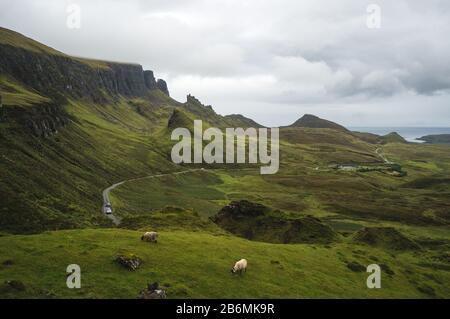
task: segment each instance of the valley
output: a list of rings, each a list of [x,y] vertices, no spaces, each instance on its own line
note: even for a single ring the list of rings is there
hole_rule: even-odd
[[[137,298],[148,283],[159,282],[170,298],[450,298],[450,149],[448,145],[407,143],[397,133],[384,136],[350,131],[341,125],[307,114],[289,126],[280,127],[280,167],[276,174],[260,175],[260,164],[252,163],[173,163],[171,132],[180,126],[192,132],[194,120],[202,120],[204,128],[263,127],[242,115],[221,115],[189,94],[184,103],[171,99],[167,82],[155,79],[153,72],[136,65],[73,58],[10,30],[0,28],[0,93],[3,99],[0,126],[0,298]],[[82,289],[66,288],[65,271],[68,264],[80,264],[82,275]],[[382,268],[382,289],[368,289],[366,266],[376,263]],[[118,254],[138,255],[143,264],[135,271],[128,271],[113,261]],[[249,271],[243,276],[230,276],[231,265],[242,257],[249,261]],[[158,243],[154,245],[141,241],[142,232],[159,231]],[[109,219],[103,207],[112,204],[113,213]]]

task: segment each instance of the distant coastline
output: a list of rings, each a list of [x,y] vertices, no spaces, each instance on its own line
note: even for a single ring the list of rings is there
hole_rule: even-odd
[[[424,141],[417,139],[425,136],[432,135],[450,134],[450,127],[347,127],[353,131],[371,133],[379,135],[384,135],[388,134],[392,132],[396,132],[404,138],[409,142],[424,143]]]
[[[434,144],[450,144],[450,134],[438,134],[436,135],[429,135],[419,138],[420,141],[423,141],[427,143]]]

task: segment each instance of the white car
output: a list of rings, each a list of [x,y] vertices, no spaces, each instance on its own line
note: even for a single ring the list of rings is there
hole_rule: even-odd
[[[112,214],[112,208],[109,206],[105,206],[104,209],[104,213],[110,215],[108,214]]]

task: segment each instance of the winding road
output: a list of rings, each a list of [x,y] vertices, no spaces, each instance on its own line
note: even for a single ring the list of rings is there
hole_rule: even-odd
[[[205,171],[204,167],[197,169],[193,169],[168,173],[151,175],[125,180],[114,184],[110,186],[102,191],[103,200],[102,213],[106,215],[116,226],[120,224],[120,218],[114,216],[113,211],[112,205],[109,197],[110,191],[123,184],[129,182],[141,180],[145,179],[162,177],[172,175],[177,175],[184,174],[197,171]],[[393,164],[393,162],[389,161],[383,153],[380,147],[375,150],[375,153],[387,164]],[[106,213],[106,208],[109,206],[111,209],[111,213]],[[315,167],[314,170],[320,170],[320,167]]]
[[[184,174],[197,171],[205,171],[204,167],[197,169],[192,169],[188,170],[169,173],[150,175],[142,177],[125,180],[114,184],[110,186],[102,191],[103,201],[102,211],[116,226],[120,224],[120,218],[114,216],[112,212],[108,214],[106,213],[106,209],[108,205],[111,207],[111,211],[113,211],[110,199],[109,197],[110,191],[123,184],[128,182],[135,181],[152,178],[162,177],[172,175],[177,175]]]
[[[375,152],[376,152],[376,153],[385,163],[386,164],[394,164],[393,162],[389,161],[386,157],[382,152],[382,150],[379,146],[379,148],[377,148]]]

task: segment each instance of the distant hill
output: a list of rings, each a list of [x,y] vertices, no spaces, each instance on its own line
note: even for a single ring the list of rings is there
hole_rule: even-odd
[[[232,123],[236,124],[240,127],[250,127],[259,128],[263,127],[263,126],[251,119],[244,116],[240,114],[232,114],[230,115],[226,115],[224,118]]]
[[[407,143],[407,141],[400,135],[396,132],[392,132],[388,134],[387,135],[381,136],[381,140],[385,143]]]
[[[417,140],[424,141],[427,143],[432,144],[450,144],[450,134],[439,134],[437,135],[428,135],[417,139]]]
[[[235,114],[223,116],[216,113],[211,105],[205,105],[198,99],[194,96],[188,93],[186,102],[183,105],[183,109],[190,113],[194,115],[195,119],[201,119],[208,122],[212,126],[220,128],[235,127],[239,127],[246,128],[251,127],[257,128],[264,127],[253,120],[239,114]]]
[[[322,119],[314,115],[309,114],[305,114],[304,116],[299,119],[291,125],[288,127],[294,127],[315,128],[326,128],[333,129],[341,131],[348,131],[346,128],[338,124],[328,120]]]
[[[352,135],[368,143],[373,144],[378,144],[399,143],[407,143],[407,141],[400,135],[396,132],[392,132],[388,134],[382,136],[371,133],[363,132],[358,132],[354,131],[356,132],[351,132]]]

